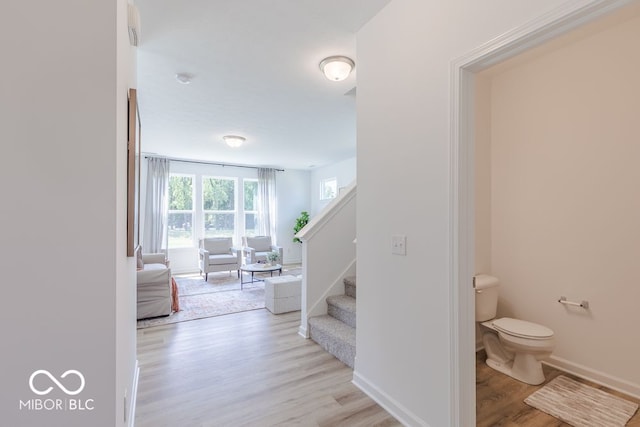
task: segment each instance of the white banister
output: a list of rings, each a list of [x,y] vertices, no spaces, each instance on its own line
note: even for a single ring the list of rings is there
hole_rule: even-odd
[[[343,278],[355,274],[356,262],[356,246],[353,241],[356,234],[356,182],[347,187],[301,230],[296,235],[302,242],[302,273],[301,323],[299,332],[303,337],[308,337],[308,318],[327,313],[326,297],[344,293]]]
[[[343,209],[353,200],[355,199],[357,186],[355,181],[349,185],[335,198],[316,216],[310,219],[310,221],[294,236],[303,241],[310,239],[330,221],[336,215]]]

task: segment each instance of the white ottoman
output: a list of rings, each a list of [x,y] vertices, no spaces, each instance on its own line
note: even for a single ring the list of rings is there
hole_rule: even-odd
[[[301,287],[302,279],[291,275],[266,278],[264,281],[265,285],[265,307],[274,314],[296,311],[301,309]]]

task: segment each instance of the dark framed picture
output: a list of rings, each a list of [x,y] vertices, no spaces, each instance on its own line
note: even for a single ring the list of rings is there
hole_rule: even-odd
[[[128,100],[128,134],[127,157],[127,256],[134,256],[136,248],[140,243],[140,174],[141,152],[140,145],[141,125],[140,123],[136,89],[129,89]]]

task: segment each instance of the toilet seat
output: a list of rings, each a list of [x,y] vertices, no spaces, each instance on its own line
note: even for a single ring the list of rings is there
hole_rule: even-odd
[[[492,323],[497,331],[516,337],[530,339],[547,339],[553,337],[554,333],[552,330],[544,326],[534,323],[506,317],[505,318],[495,319]]]

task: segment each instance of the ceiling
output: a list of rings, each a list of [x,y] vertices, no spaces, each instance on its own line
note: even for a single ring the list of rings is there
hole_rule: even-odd
[[[140,40],[137,52],[137,86],[140,112],[142,151],[176,158],[246,165],[306,169],[329,164],[356,156],[356,125],[355,92],[357,68],[355,32],[391,0],[136,0],[141,22]],[[327,80],[319,70],[320,60],[332,55],[344,55],[356,60],[356,68],[346,80],[337,83]],[[248,139],[240,148],[229,148],[221,138],[228,134],[242,135]],[[186,73],[192,76],[190,84],[177,83],[176,73]]]

